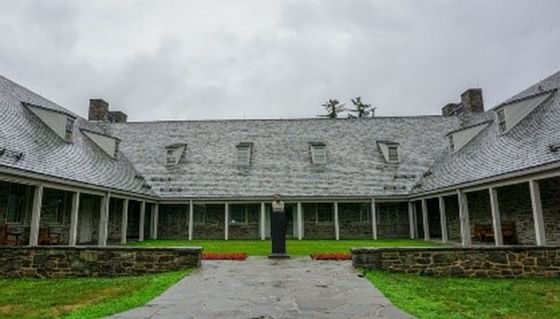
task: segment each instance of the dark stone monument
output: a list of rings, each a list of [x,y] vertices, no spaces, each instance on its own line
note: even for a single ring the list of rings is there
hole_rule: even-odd
[[[289,258],[286,252],[286,217],[284,207],[284,203],[279,195],[275,195],[274,199],[272,203],[271,226],[271,237],[272,251],[268,258],[280,259]]]

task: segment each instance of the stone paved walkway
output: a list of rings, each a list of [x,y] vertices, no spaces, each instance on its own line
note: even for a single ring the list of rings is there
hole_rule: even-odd
[[[270,260],[266,258],[251,258],[244,262],[225,261],[203,262],[203,266],[171,288],[161,296],[142,307],[115,316],[112,318],[225,318],[232,319],[241,318],[245,319],[316,318],[388,318],[395,319],[412,317],[393,306],[385,297],[364,278],[360,278],[349,262],[317,261],[301,258],[286,260]]]

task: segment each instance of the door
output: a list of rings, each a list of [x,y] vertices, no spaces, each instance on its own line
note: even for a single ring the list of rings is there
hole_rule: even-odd
[[[93,218],[91,210],[86,210],[80,215],[80,219],[79,223],[80,227],[79,232],[79,243],[90,243],[92,240]]]

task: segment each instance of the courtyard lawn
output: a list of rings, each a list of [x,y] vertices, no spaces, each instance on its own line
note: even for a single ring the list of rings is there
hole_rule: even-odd
[[[421,319],[461,319],[465,318],[482,319],[523,319],[560,318],[560,278],[548,279],[494,279],[472,278],[440,278],[421,276],[410,274],[400,274],[378,271],[365,271],[367,278],[390,299],[394,305]]]
[[[0,279],[0,318],[100,318],[140,306],[162,293],[172,285],[188,274],[190,270],[132,277],[108,278],[76,278],[54,279]]]
[[[421,240],[397,239],[391,240],[304,240],[300,241],[296,240],[287,240],[287,253],[294,256],[302,256],[309,255],[313,253],[336,252],[348,252],[351,247],[414,247],[441,246],[441,243],[432,242],[428,242]],[[133,242],[128,244],[133,246],[156,247],[175,247],[198,246],[202,246],[205,252],[225,253],[228,252],[244,252],[251,256],[266,256],[270,254],[271,246],[270,240],[263,241],[259,240],[195,240],[191,241],[185,240],[147,240],[143,242]]]

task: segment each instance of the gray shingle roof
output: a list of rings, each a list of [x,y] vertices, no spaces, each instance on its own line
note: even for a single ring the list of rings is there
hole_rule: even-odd
[[[335,119],[246,120],[141,122],[104,124],[110,134],[121,139],[121,150],[153,186],[154,191],[160,196],[200,198],[219,197],[251,197],[270,196],[277,193],[287,196],[373,196],[406,194],[446,146],[445,134],[461,123],[456,117],[422,116],[418,117],[379,117],[372,119]],[[400,165],[386,163],[375,141],[379,140],[388,140],[399,143],[402,151]],[[164,147],[176,143],[187,143],[187,151],[178,166],[170,167],[165,165]],[[249,168],[237,167],[235,159],[235,147],[241,142],[253,142],[251,164]],[[311,164],[309,142],[322,142],[326,144],[327,156],[327,165],[321,166]]]
[[[104,133],[101,127],[78,116],[58,105],[5,78],[0,76],[0,148],[8,150],[0,158],[0,166],[18,169],[73,181],[129,192],[141,194],[151,194],[149,190],[142,187],[143,181],[135,177],[137,172],[124,155],[120,154],[118,160],[112,159],[99,149],[81,133],[80,129]],[[68,143],[63,140],[25,107],[22,103],[28,103],[59,112],[72,115],[76,118],[74,126],[74,143]],[[23,158],[16,160],[10,153],[23,153]]]
[[[560,161],[560,152],[551,152],[548,146],[560,143],[560,98],[557,91],[551,97],[523,119],[519,124],[503,135],[499,136],[494,118],[494,111],[491,110],[481,114],[476,118],[471,118],[468,122],[480,121],[484,119],[491,119],[492,123],[460,150],[453,154],[443,153],[430,170],[432,174],[420,180],[420,187],[414,189],[413,192],[428,192],[443,188],[449,187],[535,167]],[[528,97],[543,91],[555,89],[560,87],[560,71],[504,102],[508,103]]]

